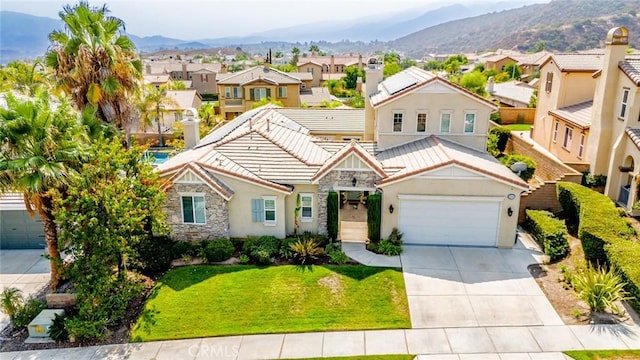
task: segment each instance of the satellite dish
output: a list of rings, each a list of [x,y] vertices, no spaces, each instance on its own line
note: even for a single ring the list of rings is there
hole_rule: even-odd
[[[514,162],[510,167],[511,170],[519,175],[520,175],[520,173],[528,168],[527,164],[523,162]]]

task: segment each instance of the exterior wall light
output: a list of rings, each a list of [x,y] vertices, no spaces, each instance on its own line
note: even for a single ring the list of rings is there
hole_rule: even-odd
[[[389,208],[389,212],[392,213],[394,212],[394,208],[392,204],[390,204],[388,210]]]
[[[510,206],[507,210],[507,213],[510,218],[513,214],[513,210]]]
[[[352,186],[353,186],[355,187],[357,183],[357,181],[356,177],[353,177],[352,182]]]

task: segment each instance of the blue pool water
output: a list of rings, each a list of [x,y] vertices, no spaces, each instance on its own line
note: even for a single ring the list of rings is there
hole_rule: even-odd
[[[144,154],[144,158],[146,159],[151,157],[153,165],[158,165],[163,163],[167,161],[169,157],[169,153],[165,152],[151,151],[146,151]]]

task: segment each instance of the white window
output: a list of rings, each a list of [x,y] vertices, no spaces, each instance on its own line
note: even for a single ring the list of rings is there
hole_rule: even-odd
[[[466,113],[465,115],[464,128],[464,133],[474,133],[475,127],[475,120],[476,114],[474,113]]]
[[[300,194],[301,198],[300,205],[301,205],[300,214],[300,219],[304,222],[312,221],[313,217],[313,194]]]
[[[628,103],[628,99],[630,91],[630,89],[624,87],[619,115],[619,119],[624,119],[627,111]]]
[[[266,88],[253,88],[249,90],[250,94],[250,100],[253,101],[258,101],[267,98],[271,97],[270,89]]]
[[[572,148],[571,147],[572,141],[572,128],[568,127],[565,127],[565,130],[563,144],[563,148],[568,149]]]
[[[416,131],[419,132],[426,132],[426,128],[427,114],[425,113],[418,113],[417,116],[417,126]]]
[[[554,143],[557,142],[558,132],[559,126],[559,122],[555,120],[553,133],[553,137],[552,139]]]
[[[270,197],[272,196],[268,197],[263,197],[264,205],[264,223],[267,224],[275,224],[276,220],[276,197]]]
[[[185,194],[181,195],[182,211],[183,219],[183,223],[188,224],[206,224],[205,206],[205,202],[204,195],[200,194],[196,194],[190,195]]]
[[[582,133],[580,138],[580,142],[578,152],[578,157],[581,158],[582,158],[584,150],[585,135],[586,134]]]
[[[545,91],[546,93],[550,93],[552,89],[553,77],[553,73],[551,72],[547,72],[546,76]]]
[[[440,133],[448,133],[450,132],[451,122],[451,113],[441,113],[440,128]]]
[[[285,86],[279,86],[278,89],[278,98],[287,98],[287,87]]]
[[[402,132],[403,113],[398,112],[394,112],[396,113],[393,113],[393,132]]]
[[[242,88],[238,86],[228,86],[226,87],[225,88],[225,98],[230,98],[239,99],[243,97],[243,95]]]

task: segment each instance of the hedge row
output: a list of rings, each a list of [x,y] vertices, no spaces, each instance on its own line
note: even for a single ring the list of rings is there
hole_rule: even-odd
[[[582,243],[586,258],[593,264],[606,264],[616,269],[627,284],[626,290],[636,298],[635,307],[640,310],[640,244],[631,237],[636,233],[626,218],[621,217],[613,202],[604,195],[574,183],[558,182],[557,187],[558,199],[564,210],[568,215],[578,221],[578,236]]]
[[[566,256],[570,249],[568,241],[568,233],[564,221],[555,218],[551,212],[540,210],[526,210],[526,223],[530,231],[538,240],[543,248],[544,253],[549,256],[551,261],[556,261]]]

